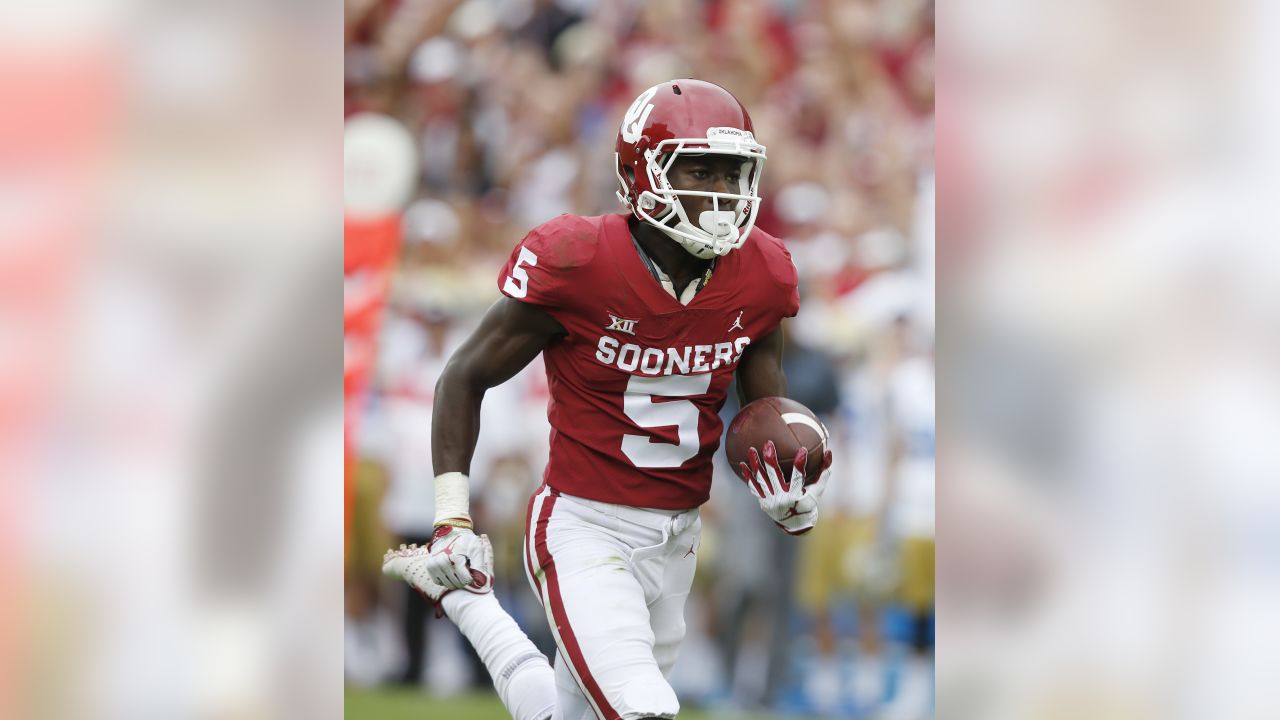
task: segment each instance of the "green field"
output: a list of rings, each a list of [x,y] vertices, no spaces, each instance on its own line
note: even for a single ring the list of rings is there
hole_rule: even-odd
[[[494,693],[463,694],[445,699],[436,698],[412,689],[388,689],[366,690],[348,688],[345,693],[344,720],[469,720],[508,720],[508,716]],[[690,709],[680,712],[680,720],[772,720],[761,715],[713,714]]]

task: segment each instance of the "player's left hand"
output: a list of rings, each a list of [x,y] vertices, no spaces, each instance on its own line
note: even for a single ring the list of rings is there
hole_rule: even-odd
[[[774,442],[768,441],[765,445],[763,455],[754,448],[749,449],[748,458],[750,463],[739,463],[739,473],[759,502],[761,509],[785,531],[789,534],[800,535],[814,528],[818,514],[818,502],[828,483],[832,458],[830,449],[824,453],[822,471],[818,481],[807,487],[804,483],[806,465],[808,458],[806,449],[800,448],[788,478],[779,463]]]
[[[483,557],[483,542],[470,528],[458,527],[446,524],[441,524],[436,526],[429,544],[429,554],[426,564],[426,570],[430,580],[448,589],[461,589],[480,580],[472,574],[473,559],[478,560]]]

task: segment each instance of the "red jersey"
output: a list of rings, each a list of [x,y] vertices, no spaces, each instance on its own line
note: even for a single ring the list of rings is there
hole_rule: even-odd
[[[596,217],[563,215],[532,230],[514,250],[497,281],[504,295],[539,307],[556,319],[567,332],[543,351],[549,387],[550,455],[544,478],[550,487],[568,494],[605,502],[658,509],[687,509],[701,505],[709,498],[713,455],[718,447],[723,426],[719,414],[738,362],[750,344],[766,336],[798,311],[797,273],[783,242],[756,227],[743,247],[718,259],[710,280],[687,305],[679,304],[648,271],[632,240],[626,213]]]

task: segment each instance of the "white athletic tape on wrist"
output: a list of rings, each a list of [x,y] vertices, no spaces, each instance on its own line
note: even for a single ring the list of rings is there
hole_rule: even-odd
[[[436,510],[434,523],[438,524],[455,519],[463,519],[470,522],[471,518],[469,514],[469,479],[466,474],[459,472],[451,472],[438,475],[435,479],[435,488]]]

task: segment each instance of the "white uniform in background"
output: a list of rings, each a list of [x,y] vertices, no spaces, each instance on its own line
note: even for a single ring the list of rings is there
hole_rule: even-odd
[[[895,531],[902,537],[933,538],[935,529],[935,407],[934,398],[935,376],[933,362],[929,357],[917,356],[902,361],[892,372],[889,385],[889,408],[893,424],[892,430],[904,443],[904,454],[897,468],[890,518]]]

